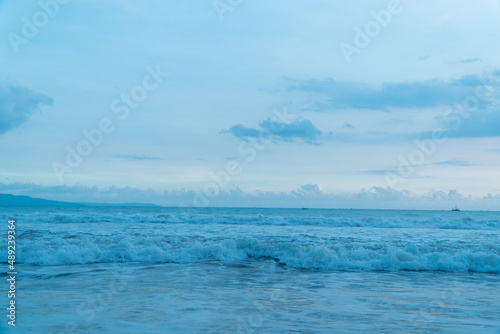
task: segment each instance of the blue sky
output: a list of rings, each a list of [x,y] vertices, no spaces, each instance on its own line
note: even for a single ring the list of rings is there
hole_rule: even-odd
[[[344,3],[325,1],[122,1],[41,1],[0,1],[0,122],[0,192],[35,196],[58,200],[118,202],[151,202],[166,205],[394,208],[448,209],[452,204],[471,209],[498,209],[500,188],[500,115],[499,111],[500,79],[498,1],[441,1],[437,3],[398,0]]]

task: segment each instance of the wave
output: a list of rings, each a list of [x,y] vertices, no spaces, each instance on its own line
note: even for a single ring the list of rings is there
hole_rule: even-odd
[[[413,239],[402,235],[389,237],[385,237],[383,233],[370,238],[332,237],[321,238],[311,235],[268,236],[261,235],[214,237],[208,237],[200,235],[181,236],[130,234],[119,234],[97,235],[78,233],[61,235],[56,233],[42,237],[38,231],[28,231],[22,234],[23,241],[18,252],[18,262],[36,265],[53,265],[128,262],[171,263],[192,263],[213,261],[232,262],[245,260],[272,259],[290,268],[350,271],[388,271],[411,270],[415,271],[488,272],[500,273],[500,244],[498,235],[493,233],[462,239],[458,238],[445,240],[435,237]]]
[[[352,271],[401,270],[500,272],[500,220],[496,212],[453,213],[449,212],[369,210],[206,209],[201,210],[124,208],[73,208],[53,209],[28,209],[16,212],[18,245],[16,260],[20,263],[39,265],[53,265],[136,262],[159,263],[190,263],[214,261],[231,262],[250,260],[272,259],[291,268]],[[6,218],[7,211],[0,213]]]
[[[348,212],[344,215],[331,211],[324,214],[284,214],[254,213],[250,214],[238,212],[233,214],[229,213],[209,213],[191,212],[187,210],[177,210],[180,212],[165,212],[160,209],[154,210],[141,210],[136,209],[131,212],[108,209],[106,211],[92,210],[81,212],[60,212],[44,214],[41,220],[39,212],[20,215],[17,220],[35,224],[49,224],[53,225],[79,223],[90,223],[107,224],[111,223],[158,224],[193,224],[197,225],[216,224],[243,225],[307,226],[350,227],[389,228],[417,228],[440,229],[491,230],[500,230],[500,220],[497,215],[481,213],[470,214],[466,213],[416,215],[406,214],[392,214],[388,216],[380,215],[372,210],[369,215],[360,215],[356,217],[350,217]],[[4,220],[11,217],[3,216]]]

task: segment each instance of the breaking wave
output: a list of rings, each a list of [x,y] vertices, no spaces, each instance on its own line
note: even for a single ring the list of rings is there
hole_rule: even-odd
[[[496,235],[488,234],[474,237],[475,242],[457,239],[453,240],[440,240],[435,237],[404,240],[403,234],[387,238],[380,234],[367,238],[358,239],[347,237],[318,238],[311,235],[279,236],[236,236],[224,238],[220,237],[151,235],[131,234],[96,235],[79,233],[63,235],[55,234],[42,236],[32,231],[23,235],[23,242],[19,251],[19,262],[38,265],[84,264],[93,263],[126,262],[185,263],[215,261],[230,262],[253,259],[273,259],[286,266],[295,268],[329,270],[358,271],[386,270],[391,271],[403,270],[500,272],[500,238]]]

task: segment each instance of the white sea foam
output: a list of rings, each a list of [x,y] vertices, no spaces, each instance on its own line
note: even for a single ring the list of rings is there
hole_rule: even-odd
[[[500,272],[500,239],[496,233],[479,231],[465,233],[433,233],[427,230],[405,229],[397,231],[393,229],[369,229],[360,233],[354,228],[343,228],[330,231],[323,227],[316,227],[303,234],[297,227],[290,227],[281,232],[276,228],[265,233],[253,227],[229,228],[223,225],[213,225],[210,229],[204,228],[188,233],[190,225],[184,225],[160,231],[153,229],[139,231],[115,229],[105,234],[80,231],[76,233],[59,232],[55,233],[27,231],[21,235],[22,241],[19,252],[19,262],[42,265],[77,264],[104,262],[170,262],[181,263],[215,261],[237,261],[249,259],[271,258],[285,265],[298,268],[332,270],[432,270],[457,271]]]
[[[500,272],[500,237],[496,213],[478,213],[454,215],[450,213],[346,210],[302,210],[211,209],[202,210],[115,208],[89,208],[48,210],[42,215],[40,209],[18,213],[18,262],[39,265],[80,264],[122,262],[185,263],[215,261],[230,262],[253,259],[274,259],[277,263],[296,268],[345,271],[404,270]]]

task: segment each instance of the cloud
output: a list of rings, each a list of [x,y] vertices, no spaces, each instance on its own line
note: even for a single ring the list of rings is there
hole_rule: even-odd
[[[446,62],[450,64],[456,63],[469,64],[467,63],[481,62],[482,60],[481,58],[477,57],[476,58],[460,59],[458,59],[454,61]]]
[[[496,137],[500,136],[500,70],[492,71],[487,77],[482,78],[482,82],[473,87],[473,92],[457,101],[453,106],[453,110],[447,114],[436,118],[441,124],[446,136],[452,138]],[[415,135],[420,138],[432,136],[432,132],[423,132]]]
[[[5,133],[17,127],[28,120],[29,117],[36,111],[38,111],[41,105],[50,105],[55,102],[52,98],[44,94],[35,92],[27,88],[0,82],[0,134]]]
[[[449,113],[442,121],[444,126],[448,129],[446,133],[447,137],[460,138],[485,137],[495,137],[500,136],[500,109],[495,110],[482,110],[471,112],[467,118],[462,117],[458,112]]]
[[[353,129],[355,128],[352,124],[348,123],[346,123],[341,127],[349,129]]]
[[[239,138],[254,138],[258,137],[261,133],[262,132],[256,129],[246,127],[242,124],[238,124],[233,126],[227,131],[230,133]],[[226,130],[221,132],[226,133]]]
[[[477,75],[466,75],[459,78],[446,81],[436,79],[411,82],[388,82],[376,87],[363,83],[338,81],[331,78],[324,80],[310,80],[296,81],[289,87],[289,91],[299,91],[317,94],[324,97],[325,101],[311,107],[316,111],[331,111],[350,108],[389,111],[390,108],[427,108],[441,106],[450,106],[462,102],[467,96],[474,96],[477,87],[482,86],[485,81],[492,86],[500,89],[500,82],[496,76],[498,71],[494,71],[489,77]]]
[[[357,172],[360,174],[369,175],[383,175],[392,174],[396,172],[393,170],[389,170],[383,169],[385,170],[369,170],[361,171]]]
[[[221,133],[229,133],[238,138],[244,140],[255,139],[260,137],[268,139],[272,136],[273,141],[291,142],[295,140],[300,140],[310,144],[317,144],[317,140],[321,137],[322,133],[310,120],[299,120],[289,123],[283,123],[267,118],[267,119],[259,123],[259,129],[247,127],[241,124],[234,125],[228,130],[222,130]]]
[[[423,164],[423,166],[428,166],[432,165],[437,166],[457,166],[461,167],[472,166],[480,166],[480,164],[474,164],[467,160],[461,159],[451,159],[449,160],[441,161],[429,164]],[[379,170],[368,170],[358,171],[358,174],[365,175],[388,175],[393,174],[398,172],[394,170],[384,169]],[[432,176],[412,175],[411,178],[435,178]]]
[[[477,57],[476,58],[464,59],[460,60],[461,63],[471,63],[478,62],[482,61],[482,59]]]
[[[458,159],[451,159],[453,160],[449,160],[437,162],[432,164],[432,165],[457,166],[477,166],[477,164],[470,163],[468,160]]]
[[[44,94],[35,92],[27,88],[15,85],[8,84],[0,82],[0,134],[3,134],[17,127],[28,120],[31,115],[35,112],[38,111],[41,105],[50,105],[54,102],[52,98]]]
[[[137,161],[150,160],[161,160],[161,158],[159,157],[153,156],[135,155],[115,155],[116,158],[131,160]]]
[[[297,190],[292,192],[293,194],[304,197],[308,197],[312,196],[314,197],[320,195],[318,196],[326,195],[326,194],[320,186],[316,184],[306,184],[304,185],[300,185],[298,189]]]

